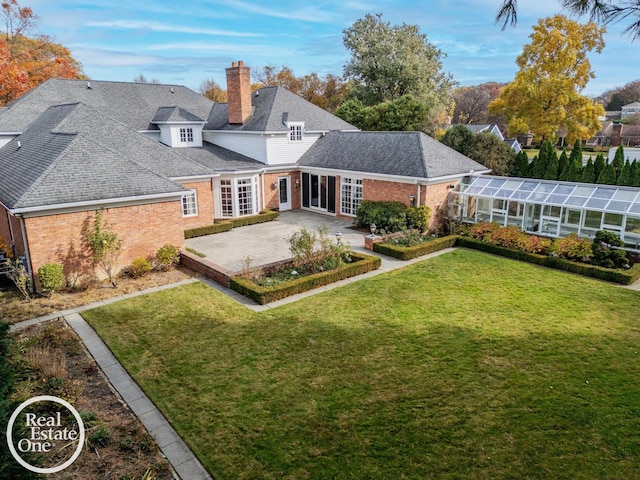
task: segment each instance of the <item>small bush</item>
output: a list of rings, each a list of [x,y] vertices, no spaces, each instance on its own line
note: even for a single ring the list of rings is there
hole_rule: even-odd
[[[591,241],[586,238],[580,238],[576,233],[571,233],[565,237],[557,239],[553,242],[551,249],[552,253],[558,256],[569,260],[585,262],[589,261],[592,256],[592,248]]]
[[[48,263],[41,266],[38,270],[38,276],[40,287],[51,295],[53,295],[55,291],[65,286],[65,278],[62,265],[58,263]]]
[[[188,229],[184,231],[184,235],[185,239],[193,238],[207,235],[219,233],[230,230],[234,227],[231,221],[217,221],[216,223],[209,225]]]
[[[408,260],[435,252],[446,248],[450,248],[454,246],[458,237],[454,235],[438,238],[412,246],[406,246],[394,245],[387,243],[377,242],[373,243],[373,251],[379,253],[403,260]]]
[[[429,229],[431,213],[431,209],[426,206],[422,206],[418,207],[409,207],[407,211],[407,229],[416,229],[422,233],[426,233]]]
[[[622,268],[629,265],[629,261],[624,250],[616,249],[611,247],[619,247],[623,246],[623,242],[615,233],[610,231],[601,230],[596,233],[592,246],[593,259],[594,263],[600,266],[608,268]]]
[[[132,277],[137,278],[142,277],[148,273],[152,270],[152,265],[148,259],[140,257],[133,260],[129,269],[129,273]]]
[[[179,254],[179,248],[176,246],[170,244],[166,244],[157,251],[156,254],[157,267],[161,270],[167,270],[171,267],[178,264],[180,259]]]
[[[372,224],[375,224],[378,230],[383,230],[388,233],[397,232],[407,228],[407,207],[402,203],[398,201],[375,201],[363,200],[356,213],[356,225],[367,228]]]
[[[533,235],[526,235],[525,237],[519,245],[519,249],[524,252],[528,253],[537,254],[546,254],[549,250],[552,244],[552,240],[548,238],[540,237]]]
[[[526,240],[527,235],[514,226],[508,226],[506,227],[498,228],[485,235],[484,240],[492,244],[513,249],[518,249]]]
[[[470,227],[468,231],[469,236],[479,240],[483,240],[489,235],[501,227],[497,223],[485,222],[478,222]]]

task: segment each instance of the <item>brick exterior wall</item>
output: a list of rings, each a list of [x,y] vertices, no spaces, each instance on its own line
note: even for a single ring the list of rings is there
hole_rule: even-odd
[[[17,258],[24,255],[25,249],[19,220],[13,216],[9,216],[7,211],[4,207],[0,205],[0,236],[10,248],[12,245],[12,239],[11,232],[13,229],[13,255]]]
[[[291,206],[292,210],[301,209],[301,174],[297,171],[291,171],[289,172],[269,173],[263,175],[264,195],[264,204],[262,208],[270,208],[277,209],[279,206],[279,192],[278,188],[272,189],[274,182],[277,186],[279,177],[290,176],[291,182],[291,189],[290,193],[291,197]],[[298,187],[296,187],[296,179],[298,183]]]
[[[251,95],[250,68],[244,66],[243,61],[232,62],[232,67],[226,69],[228,105],[229,124],[242,124],[250,117],[252,112]]]
[[[189,183],[184,183],[183,186],[192,190],[196,190],[197,194],[198,213],[196,216],[182,217],[183,221],[183,230],[212,224],[214,217],[214,204],[212,187],[212,183],[209,179],[208,181]]]
[[[105,209],[103,217],[123,241],[123,246],[118,264],[120,269],[129,265],[135,257],[153,257],[158,249],[166,244],[173,244],[184,250],[183,223],[181,201],[172,201],[142,205]],[[84,211],[24,219],[33,272],[37,272],[39,267],[52,261],[63,264],[66,275],[91,275],[92,267],[89,255],[83,245],[82,230],[84,225],[90,225],[94,218],[94,211]],[[97,269],[95,273],[102,279],[105,274]]]

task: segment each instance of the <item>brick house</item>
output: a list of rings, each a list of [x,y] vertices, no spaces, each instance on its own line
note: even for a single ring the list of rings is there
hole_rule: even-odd
[[[360,132],[357,128],[280,87],[266,87],[251,93],[249,68],[236,61],[227,71],[228,103],[215,103],[183,86],[169,85],[51,79],[0,110],[0,236],[10,245],[16,257],[24,256],[31,273],[47,262],[61,262],[68,274],[91,273],[92,269],[82,245],[82,228],[103,208],[105,218],[124,241],[120,264],[127,265],[135,258],[150,256],[166,243],[184,247],[184,229],[211,224],[216,219],[253,215],[265,208],[308,209],[322,214],[353,218],[361,199],[395,199],[407,204],[430,206],[435,211],[446,202],[447,193],[466,173],[487,171],[483,166],[419,132]]]

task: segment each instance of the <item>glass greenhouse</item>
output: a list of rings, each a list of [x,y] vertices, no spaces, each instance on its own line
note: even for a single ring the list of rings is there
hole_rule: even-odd
[[[449,218],[471,223],[486,221],[495,222],[503,226],[517,226],[526,232],[552,237],[563,237],[574,232],[582,237],[592,238],[599,229],[615,231],[625,243],[626,248],[640,250],[640,188],[556,181],[482,175],[465,177],[451,193],[449,200]]]

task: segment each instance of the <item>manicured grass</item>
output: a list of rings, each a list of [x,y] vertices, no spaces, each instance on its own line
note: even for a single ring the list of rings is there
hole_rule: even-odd
[[[640,478],[640,294],[601,282],[467,250],[457,251],[258,314],[253,313],[212,289],[198,283],[120,302],[83,313],[217,479],[267,478],[318,479],[331,478],[420,479],[557,478],[561,479]]]

